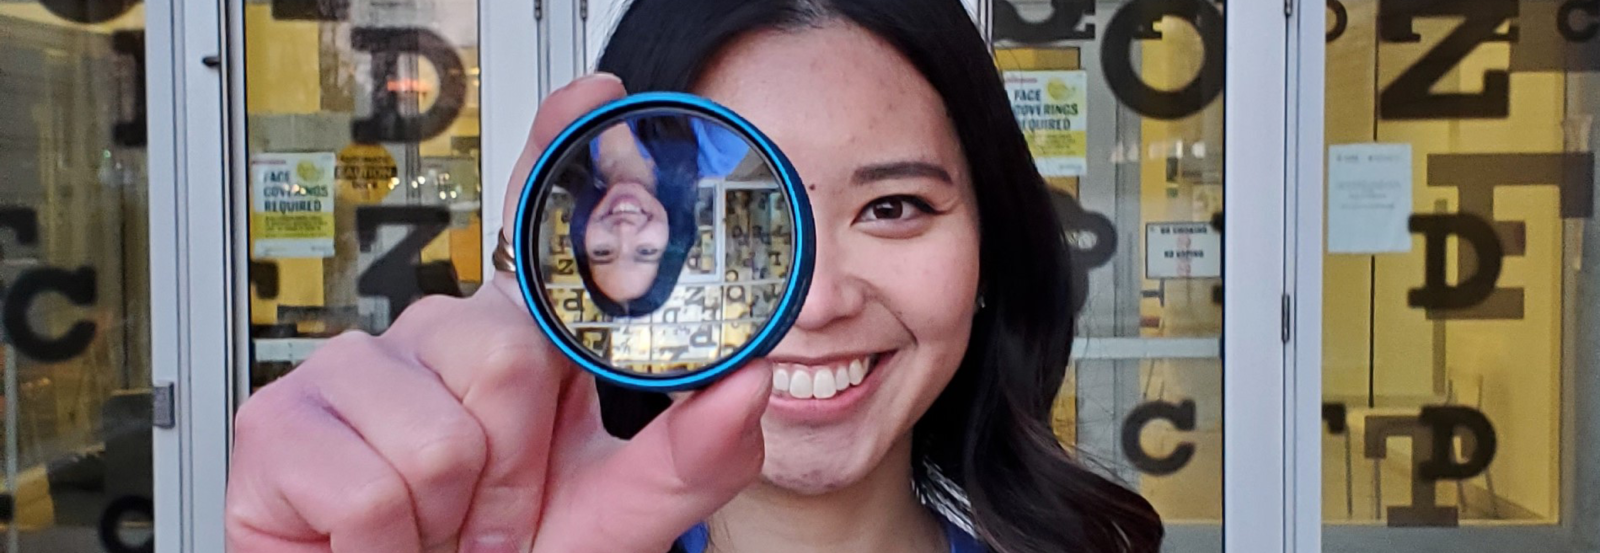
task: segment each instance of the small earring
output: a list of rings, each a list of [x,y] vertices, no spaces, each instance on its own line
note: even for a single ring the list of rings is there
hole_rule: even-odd
[[[986,303],[983,294],[979,294],[976,300],[976,306],[977,310],[981,310],[986,307]]]

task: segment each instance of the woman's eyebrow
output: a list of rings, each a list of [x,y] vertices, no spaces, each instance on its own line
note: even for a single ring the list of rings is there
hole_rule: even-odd
[[[904,178],[928,178],[942,181],[951,184],[955,183],[948,171],[937,165],[928,162],[907,160],[866,165],[859,168],[854,172],[853,179],[854,184],[863,184],[877,181]]]

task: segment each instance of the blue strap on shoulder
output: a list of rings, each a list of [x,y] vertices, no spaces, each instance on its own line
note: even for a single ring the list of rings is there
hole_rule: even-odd
[[[971,535],[948,521],[944,521],[944,526],[951,553],[986,553],[987,549]],[[704,553],[708,546],[709,534],[706,524],[700,523],[681,536],[677,543],[685,553]]]

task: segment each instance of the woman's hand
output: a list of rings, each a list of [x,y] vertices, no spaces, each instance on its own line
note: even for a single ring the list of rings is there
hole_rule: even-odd
[[[431,297],[412,305],[381,337],[352,332],[333,339],[296,370],[252,396],[238,412],[226,512],[227,550],[238,553],[364,552],[399,553],[443,552],[662,553],[681,533],[728,501],[758,475],[764,454],[759,422],[769,394],[770,374],[764,363],[738,371],[715,385],[680,401],[629,442],[616,441],[602,430],[591,377],[575,369],[543,336],[524,307],[514,276],[502,272],[470,299]],[[542,106],[512,183],[522,183],[540,149],[565,126],[584,113],[625,94],[615,77],[592,75],[553,93]],[[506,207],[514,211],[521,186],[511,186]]]

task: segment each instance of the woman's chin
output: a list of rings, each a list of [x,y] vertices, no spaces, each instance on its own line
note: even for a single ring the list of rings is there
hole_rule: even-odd
[[[802,467],[791,461],[776,467],[770,457],[762,473],[762,480],[765,484],[792,494],[807,496],[823,495],[849,487],[862,479],[865,471],[853,470],[840,466],[822,466]]]
[[[863,480],[882,459],[881,453],[875,455],[866,440],[830,440],[814,435],[795,440],[786,440],[784,436],[768,434],[765,461],[762,472],[762,480],[772,486],[799,495],[821,495],[849,487]]]

